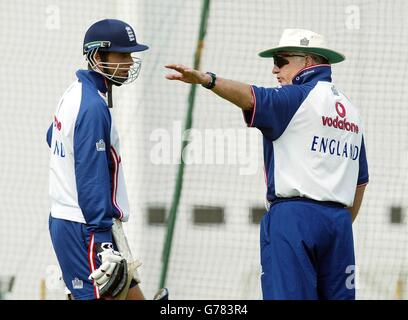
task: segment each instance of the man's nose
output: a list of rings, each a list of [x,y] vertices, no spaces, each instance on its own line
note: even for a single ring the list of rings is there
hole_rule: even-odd
[[[131,55],[130,55],[128,56],[127,56],[124,62],[124,63],[130,67],[132,67],[134,63],[134,61]]]
[[[280,73],[279,72],[280,69],[275,65],[274,65],[272,71],[273,75],[274,74]]]
[[[133,59],[131,59],[127,61],[126,64],[127,66],[132,67],[134,63]]]

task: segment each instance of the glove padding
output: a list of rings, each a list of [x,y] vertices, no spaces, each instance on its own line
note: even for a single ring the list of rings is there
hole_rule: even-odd
[[[127,284],[128,276],[128,269],[126,260],[122,259],[116,266],[112,274],[107,283],[104,284],[100,289],[100,295],[103,297],[115,297],[120,294]]]
[[[96,244],[97,255],[101,262],[100,267],[92,272],[89,279],[94,281],[99,288],[101,297],[114,297],[122,291],[127,282],[127,263],[126,261],[119,252],[114,250],[112,243],[100,243]]]

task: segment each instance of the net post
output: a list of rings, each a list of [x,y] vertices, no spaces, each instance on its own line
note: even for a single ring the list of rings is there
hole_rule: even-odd
[[[183,139],[180,154],[180,162],[178,169],[172,202],[168,218],[166,236],[163,248],[162,261],[163,261],[160,280],[159,288],[165,287],[168,269],[173,236],[176,220],[177,212],[182,192],[183,180],[185,164],[182,154],[183,151],[187,145],[189,139]],[[199,69],[204,45],[204,39],[206,34],[207,24],[209,13],[210,0],[203,0],[199,33],[199,37],[194,57],[194,69]],[[194,103],[195,100],[196,84],[191,84],[188,100],[188,108],[184,126],[184,132],[192,128]]]

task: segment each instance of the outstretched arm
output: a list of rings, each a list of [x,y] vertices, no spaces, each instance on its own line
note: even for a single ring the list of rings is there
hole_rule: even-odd
[[[250,85],[236,81],[224,79],[217,77],[216,83],[215,87],[211,89],[214,93],[227,100],[244,110],[249,110],[253,108],[254,104],[254,99],[252,94],[252,90]],[[192,69],[182,65],[170,64],[164,67],[177,71],[178,73],[167,74],[166,78],[170,80],[177,80],[192,84],[208,84],[212,80],[210,75],[200,71]]]

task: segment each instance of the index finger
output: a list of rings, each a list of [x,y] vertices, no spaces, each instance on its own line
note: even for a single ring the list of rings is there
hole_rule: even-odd
[[[164,66],[167,68],[172,69],[180,72],[186,69],[186,67],[182,65],[176,64],[168,64]]]

